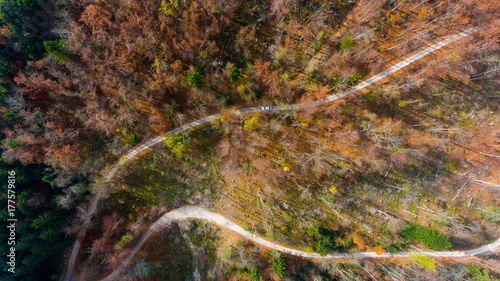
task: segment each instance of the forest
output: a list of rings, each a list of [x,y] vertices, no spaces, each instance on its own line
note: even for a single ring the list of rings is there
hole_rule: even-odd
[[[270,241],[320,255],[369,251],[393,253],[426,249],[439,251],[472,249],[498,240],[500,135],[499,95],[500,37],[500,2],[480,0],[205,0],[0,0],[0,157],[2,229],[7,227],[9,189],[7,180],[9,171],[16,171],[17,274],[7,272],[8,243],[1,243],[2,280],[60,280],[75,240],[82,244],[74,273],[75,280],[100,280],[119,266],[151,225],[167,212],[188,205],[201,206],[226,216],[248,231]],[[249,242],[233,233],[200,220],[176,222],[161,230],[142,248],[120,280],[385,280],[494,280],[499,275],[498,254],[455,262],[415,254],[405,260],[346,260],[323,262],[290,256]],[[251,107],[277,107],[313,101],[350,90],[366,80],[431,45],[471,28],[475,32],[425,57],[369,87],[328,104],[310,108],[235,114],[234,110]],[[121,158],[133,149],[187,123],[218,113],[224,116],[197,128],[166,136],[164,141],[127,162]],[[87,207],[96,194],[103,194],[95,214]],[[110,180],[104,179],[116,163],[123,163]]]

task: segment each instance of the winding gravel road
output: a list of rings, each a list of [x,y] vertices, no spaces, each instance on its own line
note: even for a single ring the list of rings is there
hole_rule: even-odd
[[[265,111],[295,110],[297,109],[315,107],[344,97],[360,90],[404,68],[414,62],[439,49],[451,43],[467,36],[478,30],[474,28],[472,28],[441,41],[403,60],[386,70],[362,82],[358,85],[345,92],[334,94],[324,98],[315,101],[292,105],[280,106],[252,107],[233,111],[234,114],[242,114]],[[166,214],[157,222],[151,227],[136,247],[140,248],[149,235],[162,225],[174,220],[191,218],[194,219],[202,219],[213,222],[223,227],[226,227],[262,245],[282,251],[292,255],[313,258],[319,258],[318,254],[309,253],[303,252],[280,246],[255,236],[245,231],[238,226],[223,217],[208,210],[194,207],[186,207]],[[118,161],[119,162],[110,169],[103,183],[109,182],[117,172],[119,168],[140,153],[165,140],[167,136],[185,131],[198,126],[223,117],[223,114],[215,114],[190,123],[175,129],[153,139],[132,150]],[[500,244],[500,238],[493,243],[474,250],[467,251],[425,252],[421,254],[432,256],[454,257],[463,256],[471,256],[487,252],[496,247]],[[87,214],[83,224],[84,226],[83,230],[79,233],[78,238],[83,238],[86,234],[87,230],[92,218],[96,211],[98,203],[102,195],[102,191],[99,191],[91,201]],[[66,273],[61,280],[70,281],[76,259],[80,250],[81,244],[78,239],[74,245],[68,263]],[[385,257],[389,256],[400,257],[405,257],[409,255],[408,253],[400,253],[393,255],[386,254],[382,255],[378,255],[375,253],[351,253],[347,254],[330,255],[325,258],[362,257]],[[126,266],[133,256],[131,255],[121,268]],[[103,280],[111,280],[117,271]]]
[[[266,247],[280,251],[287,254],[306,258],[325,259],[352,258],[377,258],[400,257],[408,257],[413,254],[417,253],[421,255],[436,257],[451,257],[456,258],[473,256],[481,254],[488,254],[500,246],[500,239],[490,244],[475,249],[463,251],[448,251],[432,252],[428,251],[418,252],[403,252],[394,254],[388,253],[378,254],[374,252],[341,253],[329,254],[325,256],[315,253],[306,252],[279,245],[261,238],[245,230],[228,219],[223,216],[212,211],[204,208],[192,206],[186,206],[181,208],[171,211],[163,215],[158,221],[153,224],[143,236],[120,267],[101,281],[110,281],[116,279],[132,260],[138,251],[147,240],[155,231],[172,222],[187,219],[201,219],[213,223],[230,230],[256,243]]]

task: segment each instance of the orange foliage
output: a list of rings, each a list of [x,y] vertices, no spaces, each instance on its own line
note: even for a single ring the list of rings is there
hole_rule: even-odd
[[[378,255],[380,255],[386,252],[386,250],[380,245],[379,245],[375,247],[374,250]]]
[[[366,248],[364,241],[358,234],[354,234],[352,237],[353,243],[357,245],[363,252]]]
[[[81,20],[93,28],[93,32],[94,32],[111,24],[111,18],[112,16],[110,12],[100,5],[90,4],[92,5],[87,6],[84,12],[82,13]]]

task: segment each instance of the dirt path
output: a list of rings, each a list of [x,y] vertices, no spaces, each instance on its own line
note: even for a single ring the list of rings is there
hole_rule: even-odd
[[[299,104],[280,106],[254,107],[235,110],[233,114],[242,114],[255,112],[268,111],[293,110],[304,108],[315,107],[344,97],[360,90],[404,68],[412,63],[441,48],[451,43],[467,36],[476,31],[474,27],[456,35],[452,36],[437,43],[405,59],[386,70],[362,82],[357,86],[345,92],[334,94],[324,98],[315,101]],[[224,115],[221,114],[215,114],[190,123],[166,133],[151,140],[132,150],[119,160],[119,162],[110,170],[105,178],[104,183],[109,182],[113,177],[121,166],[129,161],[138,154],[165,140],[166,136],[179,133],[220,118]],[[90,224],[92,217],[96,211],[98,203],[102,194],[102,190],[91,199],[88,214],[84,221],[84,228],[79,234],[78,238],[82,238],[86,235],[87,229]],[[70,281],[77,256],[80,250],[81,244],[78,240],[74,245],[68,262],[67,271],[63,276],[62,280]],[[272,242],[264,241],[268,243]]]
[[[417,253],[421,255],[435,257],[445,257],[454,258],[467,257],[490,253],[500,246],[500,239],[497,240],[490,244],[475,249],[462,251],[448,251],[432,252],[428,251],[418,252],[402,252],[394,254],[388,253],[378,254],[374,252],[341,253],[331,254],[322,257],[320,254],[301,251],[276,244],[259,237],[245,230],[228,219],[223,216],[212,211],[204,208],[192,206],[187,206],[169,212],[163,215],[158,221],[153,224],[143,236],[120,267],[101,281],[108,281],[115,280],[133,259],[135,255],[147,240],[155,231],[172,222],[187,219],[201,219],[216,224],[221,227],[228,229],[256,243],[271,249],[277,250],[287,254],[306,258],[325,259],[360,258],[382,258],[407,257]]]

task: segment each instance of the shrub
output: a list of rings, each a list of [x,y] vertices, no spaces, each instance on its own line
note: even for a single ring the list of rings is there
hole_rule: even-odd
[[[322,256],[326,256],[329,252],[329,248],[331,247],[331,242],[329,238],[330,237],[322,236],[314,245],[314,250]]]
[[[468,270],[470,274],[471,273],[473,279],[479,281],[491,281],[498,280],[494,278],[489,276],[489,272],[487,270],[479,268],[473,265],[467,265],[465,266]]]
[[[357,234],[354,234],[352,237],[353,243],[356,244],[363,252],[366,248],[365,243],[362,237]]]
[[[233,85],[237,83],[241,75],[241,73],[239,69],[235,67],[232,67],[229,71],[229,72],[228,76],[231,84],[233,84]]]
[[[52,183],[54,179],[54,174],[47,174],[43,176],[42,179],[43,181],[48,183]]]
[[[427,268],[435,272],[436,270],[435,265],[431,257],[429,257],[417,254],[417,255],[410,256],[419,263],[421,269],[422,268]]]
[[[339,48],[340,51],[350,50],[351,49],[353,44],[353,39],[349,36],[347,36],[343,38],[340,43]]]
[[[136,134],[130,134],[128,135],[128,139],[127,141],[132,144],[138,144],[140,139],[139,138]]]
[[[375,252],[379,255],[380,255],[386,252],[386,251],[381,245],[377,245],[374,249]]]
[[[240,85],[237,87],[237,91],[242,99],[249,101],[251,99],[246,95],[245,90],[246,89],[245,85]]]
[[[18,141],[13,139],[12,139],[10,140],[9,140],[7,144],[10,149],[15,149],[20,147],[20,145]]]
[[[196,71],[192,71],[194,72],[188,72],[186,76],[185,77],[186,83],[194,89],[200,89],[203,85],[203,79],[202,75],[198,72]]]
[[[116,245],[115,244],[115,249],[117,250],[121,250],[122,248],[128,244],[133,241],[134,237],[131,233],[126,233],[128,234],[123,235]]]
[[[397,254],[399,251],[400,250],[402,249],[402,245],[401,245],[398,243],[391,245],[385,248],[387,251],[393,254]]]
[[[480,211],[479,214],[481,216],[485,219],[488,220],[495,222],[500,222],[500,208],[498,208],[492,207],[494,208],[490,208],[485,211]]]
[[[7,96],[9,92],[8,87],[7,85],[3,84],[0,83],[0,104],[2,104],[4,103]]]
[[[346,83],[351,86],[357,86],[359,84],[359,80],[362,78],[361,74],[357,73],[355,73],[347,79]]]
[[[397,254],[398,252],[398,248],[397,248],[393,245],[392,245],[388,247],[387,250],[389,253],[393,254]]]
[[[67,56],[65,43],[61,40],[54,40],[52,41],[45,41],[44,40],[43,45],[46,51],[45,55],[47,56],[51,56],[55,57],[57,61],[61,63],[65,61]]]
[[[423,244],[428,248],[434,250],[443,250],[451,248],[451,244],[448,240],[448,237],[437,230],[433,229],[427,227],[414,224],[410,224],[407,228],[402,231],[402,233],[411,239],[415,240]]]
[[[15,115],[12,109],[10,109],[3,114],[4,118],[8,120],[12,120],[13,119]]]
[[[244,124],[244,129],[250,130],[254,130],[258,128],[258,123],[259,119],[257,115],[255,115],[249,118],[247,117]]]
[[[270,254],[270,263],[275,273],[280,277],[284,277],[286,270],[286,263],[284,257],[281,253],[275,252]]]
[[[11,68],[8,64],[4,62],[0,62],[0,77],[4,77],[12,74],[11,72]]]
[[[188,144],[187,143],[180,134],[174,134],[166,137],[165,142],[167,146],[171,149],[172,153],[176,155],[178,158],[182,158],[186,149],[188,148]]]
[[[250,278],[251,281],[259,281],[260,279],[259,273],[257,269],[248,269],[248,274]]]
[[[161,5],[160,11],[161,11],[166,14],[165,15],[169,16],[176,17],[178,16],[181,9],[187,5],[187,1],[185,0],[162,0]]]
[[[331,193],[331,194],[335,195],[337,192],[337,188],[336,187],[332,185],[329,190]]]
[[[222,13],[222,9],[221,9],[220,5],[215,5],[213,8],[212,12],[216,14],[220,14]]]

